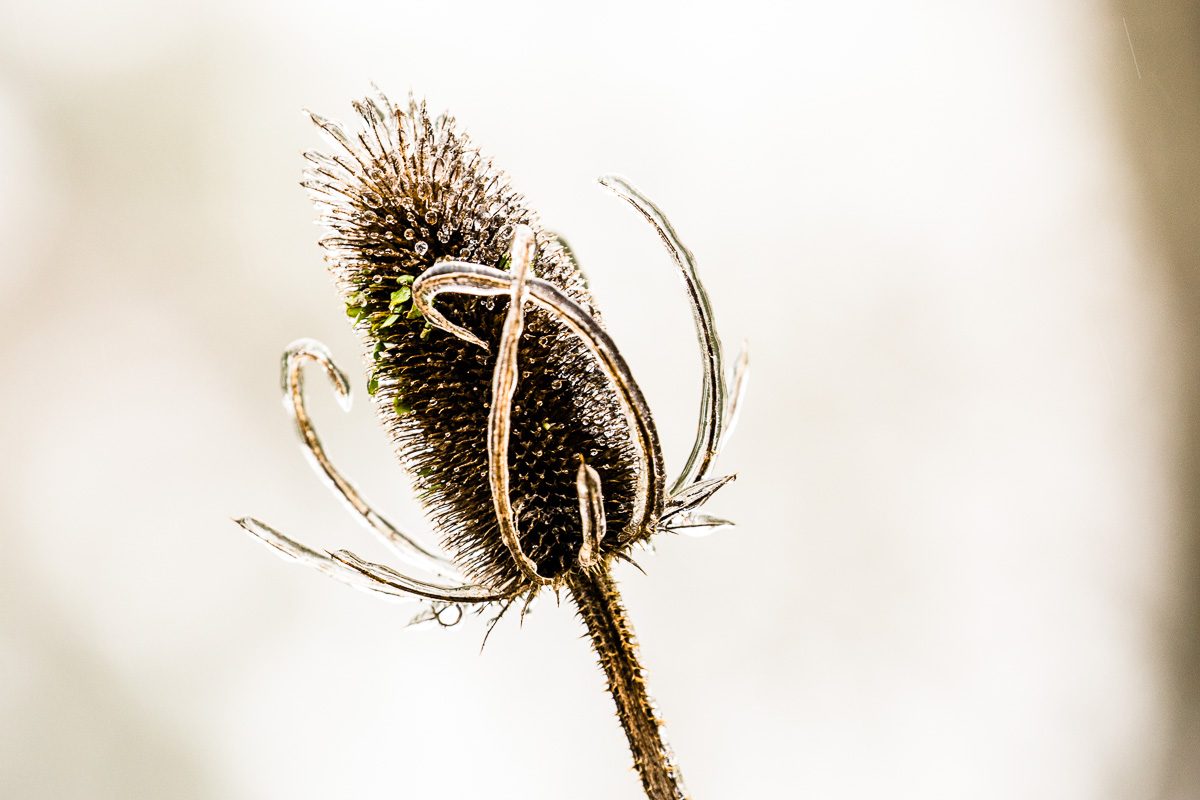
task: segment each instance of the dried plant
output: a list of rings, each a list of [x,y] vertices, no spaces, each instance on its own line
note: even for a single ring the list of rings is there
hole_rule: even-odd
[[[613,175],[600,180],[650,222],[674,259],[688,291],[703,356],[703,387],[697,436],[680,476],[667,486],[657,432],[641,391],[604,326],[574,255],[562,239],[544,230],[502,173],[480,155],[447,114],[431,119],[423,103],[398,107],[382,96],[353,104],[365,125],[351,136],[334,122],[312,115],[336,149],[331,154],[309,153],[304,185],[314,197],[330,234],[322,243],[350,317],[366,344],[371,364],[367,387],[449,557],[445,557],[380,516],[328,460],[305,407],[302,368],[310,360],[322,366],[347,407],[350,385],[321,344],[297,340],[285,352],[282,376],[285,402],[312,463],[355,513],[416,574],[363,560],[349,551],[316,552],[253,518],[238,519],[241,526],[286,556],[360,589],[422,604],[415,621],[458,622],[465,608],[498,608],[497,616],[546,589],[568,591],[589,631],[647,795],[655,800],[687,796],[645,684],[632,630],[609,567],[663,531],[705,531],[729,524],[698,509],[734,476],[710,477],[716,457],[733,424],[747,371],[743,352],[729,392],[709,302],[691,256],[660,211],[626,181]]]

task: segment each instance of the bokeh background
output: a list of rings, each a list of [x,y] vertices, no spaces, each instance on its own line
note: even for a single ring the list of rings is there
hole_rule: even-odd
[[[621,578],[674,746],[696,798],[1200,798],[1198,461],[1200,138],[1200,18],[1189,2],[722,3],[111,2],[0,0],[0,644],[0,796],[7,798],[636,798],[640,791],[600,676],[570,608],[544,600],[522,626],[503,620],[481,654],[484,620],[426,632],[401,629],[409,614],[274,558],[229,521],[250,512],[309,542],[381,556],[306,467],[277,399],[277,355],[296,336],[323,339],[364,388],[357,344],[322,265],[311,208],[298,184],[302,150],[321,144],[301,108],[344,119],[372,81],[400,97],[411,89],[456,116],[581,255],[613,333],[644,385],[674,467],[689,446],[700,384],[690,319],[679,282],[647,226],[593,182],[601,172],[622,171],[664,206],[702,265],[729,350],[748,339],[755,364],[741,428],[722,461],[741,478],[711,505],[740,527],[701,540],[673,538]],[[345,416],[315,379],[311,404],[334,458],[391,516],[416,525],[421,514],[366,403]]]

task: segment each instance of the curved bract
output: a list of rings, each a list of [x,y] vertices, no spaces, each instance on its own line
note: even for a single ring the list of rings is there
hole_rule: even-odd
[[[581,456],[576,482],[580,513],[583,543],[580,548],[578,561],[581,568],[590,569],[599,562],[601,544],[606,534],[606,521],[603,503],[602,485],[599,474],[584,462]]]
[[[521,546],[517,523],[510,496],[509,449],[512,425],[513,397],[517,386],[520,342],[525,322],[525,305],[528,298],[527,282],[535,244],[532,231],[527,226],[518,226],[513,238],[511,261],[512,278],[508,306],[493,373],[491,400],[487,432],[488,473],[493,503],[502,539],[511,556],[525,577],[537,585],[550,584],[552,580],[539,574],[536,562],[528,557]]]
[[[719,451],[726,410],[726,389],[721,342],[716,330],[710,300],[698,273],[693,256],[680,240],[673,227],[659,208],[628,181],[619,175],[606,175],[599,178],[600,183],[628,202],[651,224],[677,265],[684,282],[696,327],[702,358],[703,373],[699,421],[693,446],[679,476],[671,485],[671,493],[677,492],[689,484],[706,478]]]
[[[281,381],[285,408],[295,423],[297,435],[313,467],[356,515],[389,546],[396,556],[412,566],[449,578],[461,580],[461,575],[452,562],[430,550],[412,535],[402,531],[377,512],[363,499],[354,485],[341,474],[329,459],[308,413],[304,398],[303,366],[310,361],[322,367],[335,389],[339,404],[349,412],[351,396],[349,384],[344,374],[334,363],[326,347],[316,340],[304,338],[295,341],[286,348],[283,356]]]
[[[451,603],[482,603],[502,599],[505,595],[480,587],[466,586],[445,586],[401,575],[393,570],[363,561],[346,550],[331,554],[320,553],[288,537],[261,521],[249,517],[234,520],[242,527],[286,557],[311,567],[322,573],[353,587],[399,599],[416,600],[436,600]]]

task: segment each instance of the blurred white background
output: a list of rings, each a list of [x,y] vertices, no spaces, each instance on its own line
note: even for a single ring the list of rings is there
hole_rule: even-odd
[[[1194,591],[1186,487],[1188,318],[1177,302],[1172,230],[1159,225],[1127,119],[1137,114],[1195,120],[1193,86],[1174,80],[1172,53],[1144,44],[1175,30],[1163,9],[1125,10],[1091,2],[617,4],[108,2],[0,0],[0,448],[0,796],[7,798],[637,798],[640,790],[599,672],[571,610],[544,601],[522,627],[502,621],[481,655],[482,620],[430,632],[400,630],[409,614],[274,558],[228,520],[251,512],[306,541],[379,555],[306,467],[277,399],[277,355],[295,337],[326,341],[364,391],[357,344],[321,260],[311,208],[298,184],[301,151],[321,143],[300,108],[343,119],[370,84],[450,110],[580,255],[612,331],[644,385],[675,469],[690,442],[700,384],[690,318],[670,262],[646,226],[593,180],[619,170],[662,204],[701,263],[728,348],[749,339],[755,366],[741,427],[722,464],[741,478],[710,507],[740,527],[702,540],[672,539],[622,580],[670,737],[696,798],[1196,798],[1178,765],[1198,758],[1175,625]],[[365,402],[347,416],[319,389],[311,403],[335,460],[394,518],[416,524],[421,514]]]

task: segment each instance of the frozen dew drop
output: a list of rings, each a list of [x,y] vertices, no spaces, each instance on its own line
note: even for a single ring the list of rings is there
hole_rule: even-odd
[[[409,228],[404,231],[404,238],[408,241],[412,241],[415,237],[415,230]]]
[[[429,245],[424,241],[417,241],[413,247],[415,253],[419,256],[424,256],[428,253]]]

